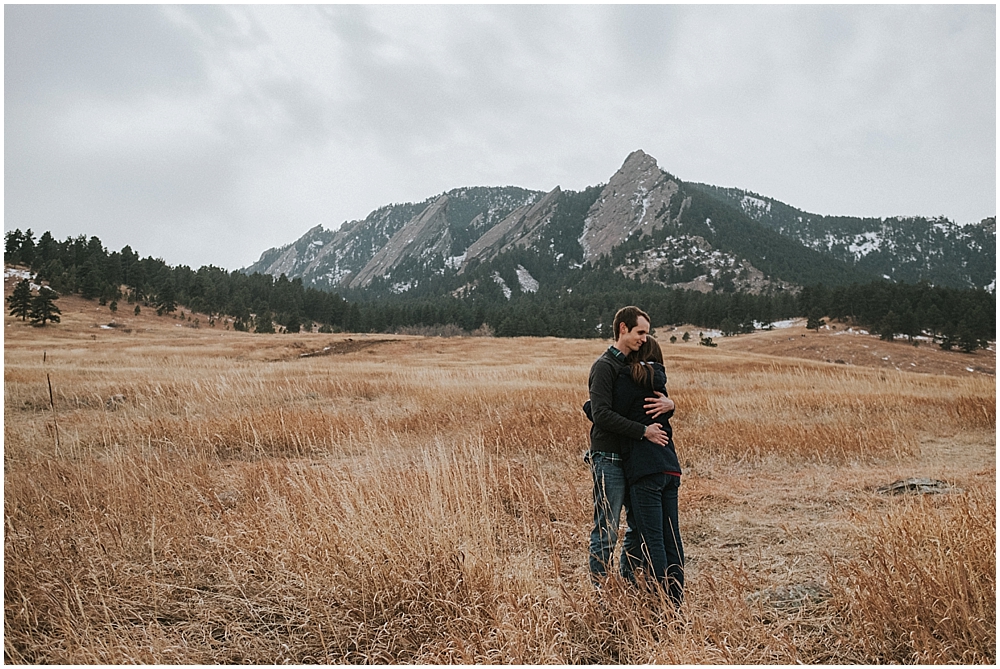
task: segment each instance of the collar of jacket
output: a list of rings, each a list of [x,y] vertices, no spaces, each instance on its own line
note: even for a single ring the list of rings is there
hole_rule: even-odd
[[[609,346],[608,352],[615,358],[621,362],[625,362],[627,357],[625,354],[612,345],[613,346]]]

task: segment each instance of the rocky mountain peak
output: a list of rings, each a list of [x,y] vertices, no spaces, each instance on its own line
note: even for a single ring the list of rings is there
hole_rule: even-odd
[[[646,153],[641,149],[637,149],[628,155],[618,173],[639,172],[647,172],[653,170],[659,170],[658,164],[655,158]]]
[[[670,221],[671,202],[680,187],[671,177],[659,168],[655,159],[641,150],[636,150],[628,156],[622,166],[611,178],[587,214],[580,243],[583,248],[585,260],[592,260],[606,254],[633,235],[648,233]]]

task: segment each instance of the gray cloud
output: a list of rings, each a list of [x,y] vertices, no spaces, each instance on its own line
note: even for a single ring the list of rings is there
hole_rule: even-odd
[[[643,148],[680,179],[746,187],[817,213],[861,215],[942,214],[967,223],[995,213],[995,6],[231,6],[24,6],[5,6],[5,228],[49,229],[58,237],[96,233],[111,249],[126,245],[174,263],[245,266],[268,247],[287,243],[318,222],[332,228],[388,202],[421,200],[449,188],[468,185],[581,188],[607,180],[632,149]]]

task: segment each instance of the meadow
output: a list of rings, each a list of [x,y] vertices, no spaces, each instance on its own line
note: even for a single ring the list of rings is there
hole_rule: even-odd
[[[686,602],[679,616],[660,600],[613,579],[599,596],[590,585],[585,554],[591,519],[591,480],[581,455],[588,445],[584,404],[589,366],[609,341],[332,334],[252,335],[151,316],[142,327],[100,329],[96,305],[65,312],[63,324],[34,329],[6,316],[4,402],[4,657],[6,663],[592,663],[994,663],[996,659],[996,575],[995,377],[984,374],[925,374],[678,343],[666,346],[669,391],[678,405],[674,426],[684,474],[679,496],[686,557]],[[933,495],[884,495],[876,488],[908,476],[945,480],[949,491]]]

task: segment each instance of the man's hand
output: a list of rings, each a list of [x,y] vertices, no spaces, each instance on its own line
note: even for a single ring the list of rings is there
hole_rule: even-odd
[[[656,392],[657,399],[647,398],[644,406],[647,414],[654,418],[673,410],[675,406],[674,402],[661,392]]]
[[[666,446],[669,441],[667,433],[661,428],[659,424],[654,423],[646,427],[644,434],[644,438],[652,442],[661,446]]]

